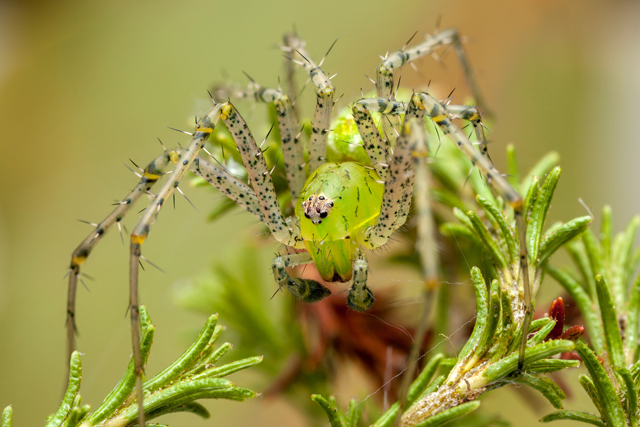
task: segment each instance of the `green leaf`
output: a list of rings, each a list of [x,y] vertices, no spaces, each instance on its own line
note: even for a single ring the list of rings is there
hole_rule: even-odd
[[[329,403],[325,398],[320,395],[315,394],[311,396],[312,400],[320,405],[320,406],[324,411],[327,416],[332,427],[343,427],[343,424],[340,419],[337,408]]]
[[[627,311],[625,337],[625,349],[627,366],[635,362],[638,355],[637,351],[638,347],[637,344],[639,336],[640,304],[640,275],[638,275],[631,289],[629,299]]]
[[[530,219],[531,211],[537,199],[539,192],[539,179],[537,176],[533,176],[530,184],[528,188],[527,193],[524,200],[524,217],[525,223]]]
[[[126,372],[118,383],[105,399],[103,402],[90,417],[88,421],[90,425],[95,425],[99,424],[113,415],[113,414],[129,397],[136,384],[135,363],[133,354],[132,355]],[[141,305],[140,310],[140,318],[142,330],[142,335],[140,343],[140,350],[141,348],[143,366],[146,364],[153,339],[155,328],[151,323],[145,307]]]
[[[507,245],[510,263],[515,265],[519,260],[519,249],[516,240],[512,234],[510,228],[507,224],[504,215],[491,203],[486,199],[478,195],[476,199],[481,206],[494,218],[500,229],[503,237]]]
[[[476,322],[474,328],[470,337],[458,356],[458,360],[463,361],[470,357],[477,348],[479,342],[483,334],[487,323],[488,311],[488,294],[485,281],[480,270],[476,267],[471,268],[471,277],[475,288],[476,300]]]
[[[560,353],[571,351],[576,347],[574,342],[566,340],[552,340],[537,345],[533,347],[528,347],[525,352],[524,369],[526,370],[528,365],[533,362],[538,360],[547,358]],[[517,351],[488,367],[486,371],[481,375],[486,378],[488,383],[500,380],[507,375],[513,372],[517,369],[518,359],[519,355]]]
[[[579,269],[582,277],[583,285],[589,296],[594,299],[595,305],[597,303],[595,279],[595,275],[592,270],[590,262],[585,249],[584,243],[580,240],[576,240],[565,245],[565,248]]]
[[[594,275],[598,273],[603,273],[602,261],[601,256],[599,245],[593,234],[588,228],[583,234],[582,238],[589,261],[591,265],[591,269]]]
[[[406,409],[410,406],[424,393],[435,373],[440,365],[440,363],[444,357],[444,355],[440,353],[432,357],[420,374],[410,386],[407,395],[405,407]]]
[[[608,284],[601,274],[596,274],[597,291],[604,331],[609,357],[612,364],[617,367],[625,367],[625,360],[622,345],[622,340],[618,324],[618,318],[613,300],[612,300]]]
[[[530,170],[527,176],[523,180],[521,184],[521,188],[525,189],[529,188],[533,176],[537,177],[541,177],[547,175],[554,167],[558,165],[560,158],[559,154],[554,151],[548,153],[537,162]]]
[[[467,215],[477,235],[483,243],[484,247],[488,250],[499,269],[504,270],[507,266],[507,262],[498,244],[488,230],[481,220],[474,211],[468,211]]]
[[[625,416],[624,411],[619,401],[615,389],[604,368],[599,361],[594,353],[583,342],[576,342],[576,349],[589,373],[592,380],[601,403],[603,411],[602,415],[608,427],[622,427],[626,426]]]
[[[512,144],[508,144],[506,149],[507,153],[507,168],[506,166],[507,179],[511,186],[517,189],[520,183],[520,178],[519,169],[516,156],[515,150],[515,146]]]
[[[226,399],[240,401],[255,397],[256,393],[250,390],[240,387],[235,386],[231,381],[219,378],[213,378],[204,380],[190,381],[181,381],[147,396],[144,398],[144,409],[145,413],[152,413],[159,410],[167,405],[175,407],[189,403],[199,399]],[[131,405],[122,413],[117,417],[121,417],[125,425],[136,420],[138,415],[138,405]]]
[[[538,260],[542,234],[542,231],[554,192],[560,177],[561,169],[556,166],[548,176],[539,192],[537,199],[532,207],[531,214],[526,229],[528,248],[530,258],[534,264]]]
[[[227,376],[233,373],[255,365],[262,362],[263,358],[262,356],[255,356],[231,362],[219,367],[215,367],[205,370],[197,375],[193,376],[190,381],[208,378],[218,378]]]
[[[568,368],[575,368],[580,366],[580,361],[576,360],[552,359],[543,359],[532,363],[528,365],[527,372],[536,374],[553,372],[561,370]]]
[[[629,370],[623,367],[615,370],[623,380],[626,397],[625,399],[627,408],[627,415],[631,426],[640,426],[640,421],[638,411],[638,393],[635,387],[635,385]]]
[[[174,406],[169,405],[161,407],[158,409],[148,413],[147,412],[146,419],[154,419],[166,414],[176,413],[180,412],[185,413],[192,413],[199,416],[204,419],[210,418],[210,414],[206,408],[200,404],[196,402],[186,403],[187,404],[173,405]]]
[[[474,411],[480,406],[480,401],[472,401],[454,407],[441,412],[433,416],[422,422],[415,425],[417,427],[433,427],[441,425]]]
[[[566,398],[565,393],[561,390],[559,386],[549,379],[529,374],[530,373],[523,372],[513,380],[514,382],[526,385],[538,391],[557,409],[562,409],[562,400]]]
[[[195,342],[173,363],[163,371],[150,380],[146,381],[142,388],[146,391],[153,391],[167,385],[178,377],[198,358],[209,342],[212,336],[218,319],[218,315],[211,315],[208,319]]]
[[[602,214],[600,236],[600,241],[602,252],[602,260],[605,265],[610,265],[611,257],[611,243],[612,233],[611,210],[611,206],[605,205],[602,210]]]
[[[555,230],[555,232],[542,242],[540,249],[540,263],[544,262],[549,257],[558,249],[571,240],[585,231],[593,219],[588,216],[576,218],[562,225]]]
[[[70,365],[70,369],[68,387],[61,404],[55,415],[47,422],[46,427],[57,427],[62,425],[63,421],[67,418],[79,391],[82,374],[82,369],[80,357],[78,352],[74,351],[71,356]],[[4,413],[3,411],[3,426],[4,424]]]
[[[591,378],[586,375],[579,375],[579,382],[585,391],[600,414],[604,414],[604,412],[600,398],[593,382]]]
[[[0,421],[0,427],[12,427],[12,422],[13,410],[10,404],[9,406],[5,407],[2,413],[2,417]]]
[[[631,220],[622,234],[616,237],[620,239],[615,251],[613,251],[610,266],[610,276],[607,276],[610,284],[612,293],[615,297],[615,301],[618,306],[624,306],[625,300],[628,290],[628,283],[630,276],[633,272],[629,267],[631,263],[633,245],[636,233],[640,223],[640,217],[636,217]]]
[[[548,321],[534,334],[534,336],[527,341],[527,346],[533,346],[542,342],[553,329],[555,327],[556,321],[550,318],[541,318]]]
[[[363,406],[357,403],[355,399],[351,399],[349,406],[349,411],[348,409],[346,420],[345,427],[357,427],[359,423],[362,414]]]
[[[63,422],[62,427],[76,427],[91,409],[90,405],[85,405],[81,406],[75,405],[71,410],[67,419]]]
[[[564,420],[568,420],[579,421],[585,423],[590,424],[601,427],[607,427],[603,420],[591,414],[584,412],[576,411],[563,410],[548,415],[540,419],[540,422],[546,423],[554,421]]]

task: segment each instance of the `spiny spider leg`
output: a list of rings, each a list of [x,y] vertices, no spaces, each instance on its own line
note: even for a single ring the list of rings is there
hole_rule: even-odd
[[[287,268],[305,264],[313,263],[313,259],[307,251],[299,253],[286,255],[277,257],[272,260],[272,268],[275,279],[280,288],[284,286],[298,299],[304,302],[309,303],[316,302],[332,294],[330,290],[321,284],[311,279],[304,279],[291,277],[286,270]]]
[[[363,141],[363,145],[379,177],[385,182],[387,178],[387,173],[389,166],[389,155],[386,146],[379,133],[374,121],[369,112],[370,109],[374,111],[381,109],[387,114],[399,115],[404,111],[404,106],[400,103],[378,98],[379,99],[363,99],[357,102],[352,109],[353,116]],[[378,103],[382,103],[386,106],[384,108]],[[379,105],[373,105],[374,103]]]
[[[130,211],[143,194],[148,194],[152,187],[168,169],[169,165],[175,164],[187,150],[181,148],[167,150],[147,165],[143,171],[139,182],[134,188],[103,221],[96,225],[93,231],[78,246],[73,252],[71,258],[69,277],[66,323],[67,329],[67,360],[71,357],[72,352],[76,350],[75,339],[76,332],[75,317],[75,306],[77,287],[77,281],[81,266],[86,260],[94,248],[115,224],[119,224]],[[263,217],[257,197],[250,187],[224,170],[199,157],[191,165],[190,170],[214,186],[242,207],[262,221]]]
[[[191,166],[190,170],[218,189],[221,192],[259,220],[264,221],[263,214],[257,197],[252,188],[220,167],[208,162],[200,157],[198,157]]]
[[[512,280],[518,285],[518,279],[521,275],[525,304],[524,317],[522,325],[523,332],[518,363],[519,369],[523,368],[526,343],[526,336],[528,331],[532,313],[530,289],[530,279],[528,265],[528,256],[526,242],[526,232],[523,217],[523,199],[518,193],[496,169],[488,158],[475,148],[462,131],[452,123],[451,115],[443,104],[432,96],[424,92],[418,92],[413,95],[406,110],[405,121],[414,118],[421,119],[426,113],[460,149],[483,174],[495,190],[512,207],[519,235],[519,248],[520,254],[519,271],[514,271]],[[366,107],[371,111],[380,112],[392,110],[401,111],[402,103],[378,98],[360,100],[357,104]],[[370,238],[375,239],[384,238],[384,235],[376,236],[372,233]],[[395,106],[388,106],[389,102]]]
[[[294,115],[298,124],[300,121],[300,111],[297,105],[297,96],[298,98],[297,85],[295,79],[295,75],[296,67],[290,56],[285,56],[284,64],[285,78],[285,83],[286,91],[289,95],[291,99]],[[291,51],[289,47],[294,44],[298,40],[298,36],[295,32],[292,34],[285,34],[283,37],[283,42],[282,49],[290,53]]]
[[[209,110],[198,122],[192,139],[176,166],[170,174],[167,180],[163,185],[134,228],[131,234],[130,257],[130,311],[132,331],[132,342],[136,380],[138,411],[138,422],[140,426],[144,426],[143,393],[142,384],[143,364],[140,346],[140,324],[138,294],[138,272],[141,253],[141,247],[148,235],[151,225],[155,222],[164,203],[173,193],[182,178],[196,158],[200,150],[212,132],[218,121],[224,113],[224,107],[229,104],[218,104]]]
[[[274,237],[277,241],[291,247],[302,248],[299,227],[289,219],[285,220],[282,214],[270,174],[262,151],[257,145],[246,123],[232,104],[224,103],[221,109],[221,118],[229,130],[238,148],[254,191],[258,198],[265,223]]]
[[[524,296],[524,316],[522,326],[522,338],[519,351],[518,366],[519,371],[523,368],[527,337],[532,315],[530,280],[528,265],[528,255],[525,225],[523,215],[523,200],[520,195],[496,169],[487,157],[475,149],[464,133],[456,126],[452,122],[445,106],[429,94],[421,92],[414,94],[411,100],[411,104],[415,105],[418,110],[424,110],[429,116],[443,131],[463,152],[471,161],[485,176],[487,180],[512,208],[514,212],[514,217],[519,235],[519,271],[514,273],[513,282],[519,287],[518,277],[521,277]]]
[[[102,222],[96,225],[95,229],[84,239],[72,253],[70,265],[66,322],[67,332],[67,360],[70,360],[71,355],[76,348],[75,343],[76,326],[75,321],[75,307],[77,280],[81,266],[86,260],[94,248],[104,236],[114,225],[119,223],[141,197],[149,192],[153,186],[161,177],[169,165],[176,162],[180,155],[173,150],[168,150],[151,162],[143,171],[140,182],[133,189]]]
[[[302,189],[305,181],[304,158],[304,151],[298,136],[298,127],[289,96],[280,90],[262,87],[252,79],[246,90],[218,88],[215,93],[223,95],[231,94],[233,96],[243,98],[250,98],[258,102],[269,104],[274,103],[277,112],[279,129],[282,141],[282,146],[286,173],[293,203],[295,204]]]
[[[478,108],[476,106],[456,105],[451,104],[446,106],[447,110],[452,117],[453,118],[458,118],[464,120],[469,121],[473,127],[479,146],[480,153],[484,156],[488,157],[488,142],[485,135],[484,128]]]
[[[309,175],[325,162],[328,133],[330,126],[334,94],[335,91],[329,78],[319,65],[317,65],[306,51],[304,41],[292,35],[284,40],[290,44],[283,47],[286,51],[288,49],[293,60],[295,59],[308,73],[312,82],[317,88],[316,92],[317,98],[312,128],[312,133],[309,145]]]
[[[357,250],[357,254],[353,262],[353,284],[348,293],[347,300],[348,307],[359,307],[364,308],[363,312],[368,309],[373,305],[375,299],[371,290],[366,286],[368,273],[368,263],[363,251],[359,247]]]
[[[424,56],[432,53],[441,46],[452,45],[456,52],[460,64],[473,97],[475,101],[482,111],[488,111],[485,107],[484,99],[474,78],[472,69],[467,58],[458,29],[450,28],[432,35],[427,36],[427,40],[411,48],[404,48],[389,54],[379,65],[376,70],[376,87],[377,97],[394,100],[393,88],[394,70],[400,68],[404,65]],[[399,126],[399,118],[392,116],[383,116],[382,126],[391,147],[396,138],[396,130]]]

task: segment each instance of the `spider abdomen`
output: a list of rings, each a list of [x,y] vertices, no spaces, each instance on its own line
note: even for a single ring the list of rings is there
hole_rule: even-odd
[[[384,186],[374,170],[355,162],[327,163],[315,170],[306,182],[296,206],[296,215],[300,223],[302,239],[324,281],[349,281],[352,276],[352,265],[356,250],[360,247],[366,228],[374,225],[380,213]]]

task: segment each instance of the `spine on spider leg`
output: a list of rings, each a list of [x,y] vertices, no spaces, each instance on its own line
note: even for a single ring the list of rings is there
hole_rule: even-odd
[[[67,328],[67,358],[68,360],[75,349],[75,335],[76,331],[75,318],[75,305],[77,282],[81,266],[86,260],[94,248],[112,227],[120,222],[143,195],[148,193],[164,172],[169,164],[177,162],[183,150],[179,149],[176,150],[168,150],[148,164],[142,173],[140,181],[134,188],[103,221],[96,225],[94,230],[80,244],[73,252],[71,257],[69,277],[66,324]]]
[[[255,193],[257,195],[265,222],[276,240],[289,246],[301,248],[300,232],[298,226],[285,221],[280,208],[269,170],[264,159],[263,152],[257,145],[245,121],[230,103],[226,103],[221,110],[220,118],[224,121],[232,136],[239,150]]]
[[[200,150],[216,125],[221,115],[221,111],[226,104],[217,104],[206,113],[198,122],[191,141],[165,183],[161,188],[134,228],[131,234],[130,279],[130,305],[132,336],[132,344],[134,356],[135,370],[137,378],[137,390],[139,414],[138,419],[140,425],[145,426],[142,393],[142,358],[139,339],[140,335],[140,321],[138,295],[138,267],[141,254],[141,247],[148,235],[151,226],[155,222],[164,202],[173,194],[183,176],[195,160]]]
[[[304,45],[299,39],[292,40],[291,51],[291,55],[295,58],[299,58],[298,63],[303,66],[309,75],[311,81],[317,89],[316,92],[317,99],[312,128],[309,151],[309,174],[324,163],[324,158],[326,154],[327,138],[330,125],[333,100],[335,91],[331,83],[330,79],[320,66],[316,64],[307,52]]]

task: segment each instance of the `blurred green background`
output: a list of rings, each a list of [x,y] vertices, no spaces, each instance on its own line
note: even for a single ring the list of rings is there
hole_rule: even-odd
[[[414,32],[431,33],[439,15],[444,27],[455,26],[470,39],[466,47],[486,100],[498,119],[490,133],[492,158],[500,170],[506,143],[514,142],[524,168],[551,149],[561,152],[563,171],[550,219],[566,219],[585,214],[578,197],[593,209],[598,224],[600,206],[611,203],[618,231],[640,208],[634,183],[640,180],[637,107],[640,91],[640,8],[638,2],[612,1],[408,1],[236,2],[196,1],[6,1],[0,2],[0,142],[2,146],[0,216],[0,407],[13,403],[16,425],[37,425],[59,406],[64,372],[65,274],[71,252],[91,229],[75,220],[100,221],[111,209],[110,204],[126,195],[137,179],[122,166],[130,159],[144,165],[160,152],[157,136],[169,146],[185,139],[166,127],[191,128],[194,116],[208,109],[207,89],[226,75],[244,84],[243,70],[265,86],[275,86],[282,73],[282,55],[274,47],[294,23],[317,60],[336,38],[340,39],[323,67],[331,74],[339,72],[333,83],[346,102],[372,87],[364,74],[373,75],[381,53],[400,48]],[[206,214],[218,201],[209,192],[185,188],[198,212],[179,197],[176,209],[164,209],[143,250],[147,257],[167,270],[165,275],[152,268],[143,273],[141,295],[158,330],[148,370],[156,373],[183,351],[205,319],[175,307],[175,284],[206,269],[213,259],[224,259],[260,232],[250,214],[229,215],[216,224],[206,223]],[[128,303],[128,251],[114,231],[96,250],[83,269],[97,280],[87,282],[90,292],[80,287],[78,301],[79,349],[84,353],[83,400],[96,406],[122,374],[130,353],[129,323],[124,313]],[[304,419],[284,401],[256,399],[247,403],[209,402],[214,418],[223,417],[232,425],[304,425]],[[443,66],[428,58],[419,63],[419,73],[408,67],[402,73],[402,86],[417,89],[432,80],[432,89],[443,98],[456,86],[454,101],[462,102],[467,90],[453,54],[448,56]],[[484,410],[497,409],[517,426],[532,425],[552,408],[548,405],[535,412],[506,389],[486,396]],[[166,419],[179,425],[207,425],[190,414]],[[577,400],[567,402],[568,409],[591,409],[576,388]],[[266,260],[276,251],[277,245],[269,240],[263,243]],[[308,88],[303,111],[310,116],[314,103]],[[543,292],[547,300],[557,293],[550,283]],[[234,377],[243,386],[252,379],[241,375]],[[265,117],[259,106],[252,116]],[[509,412],[505,412],[504,398],[509,398]]]

